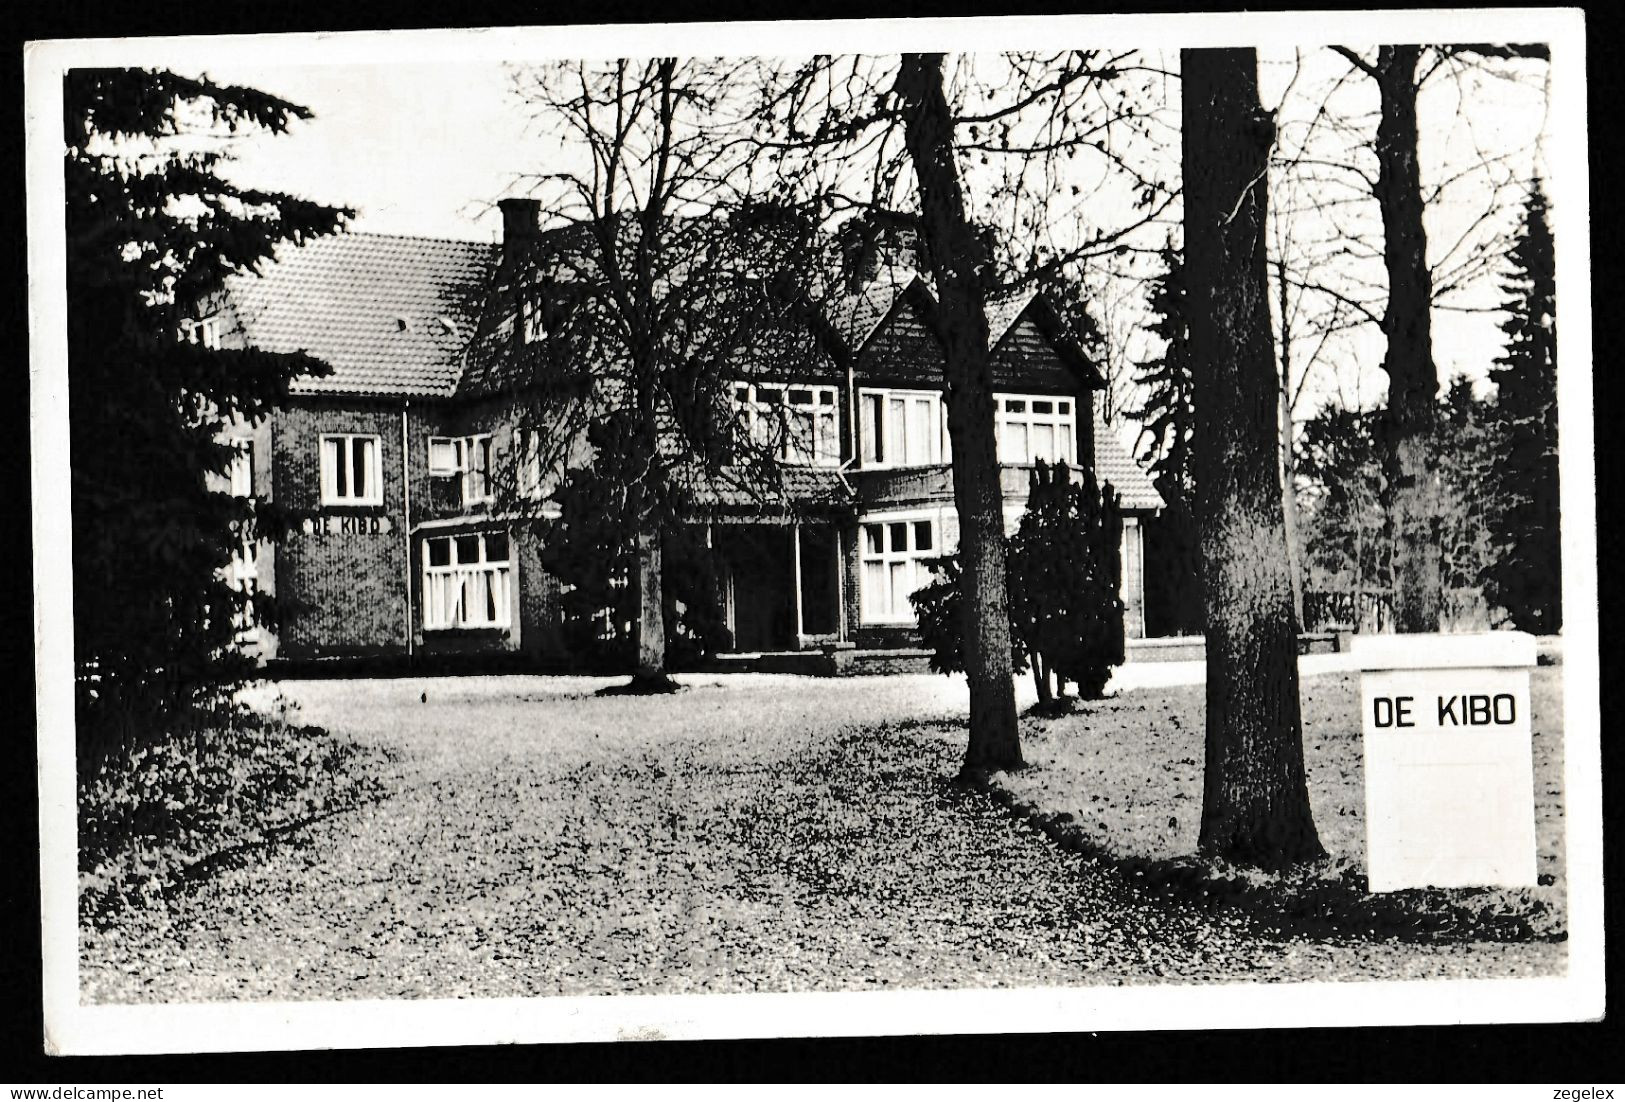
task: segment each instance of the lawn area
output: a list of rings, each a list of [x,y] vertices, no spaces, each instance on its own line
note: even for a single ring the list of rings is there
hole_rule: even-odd
[[[1197,847],[1202,795],[1204,685],[1197,684],[1134,690],[1081,706],[1078,714],[1047,719],[1028,716],[1023,721],[1023,749],[1028,769],[995,775],[992,783],[1024,814],[1043,823],[1080,849],[1140,867],[1167,869],[1189,859]],[[1315,824],[1329,860],[1298,877],[1296,885],[1274,881],[1269,886],[1278,893],[1341,882],[1353,894],[1364,894],[1364,797],[1358,673],[1339,672],[1305,677],[1301,683],[1306,765]],[[1396,909],[1414,914],[1454,907],[1525,918],[1536,935],[1550,938],[1565,933],[1562,668],[1547,666],[1532,671],[1531,692],[1539,888],[1394,893]],[[1198,870],[1207,879],[1228,879],[1229,870]]]
[[[359,745],[355,760],[374,763],[379,796],[211,864],[209,873],[81,937],[81,994],[86,1002],[499,996],[1536,975],[1562,970],[1565,947],[1545,939],[1517,944],[1464,936],[1399,937],[1386,931],[1298,928],[1221,899],[1148,890],[1143,870],[1107,855],[1060,846],[1030,811],[1014,813],[1008,796],[950,783],[963,750],[964,682],[930,675],[835,680],[768,675],[686,676],[687,691],[669,698],[596,698],[594,678],[507,677],[291,682],[259,694],[259,706],[291,722],[328,730]],[[1195,780],[1174,734],[1153,732],[1133,716],[1156,715],[1158,732],[1196,695],[1164,688],[1137,689],[1072,718],[1027,723],[1035,794],[1060,781],[1068,745],[1101,745],[1075,804],[1111,787],[1102,838],[1132,839],[1132,847],[1181,845],[1177,830],[1165,842],[1138,818],[1161,783],[1174,790]]]

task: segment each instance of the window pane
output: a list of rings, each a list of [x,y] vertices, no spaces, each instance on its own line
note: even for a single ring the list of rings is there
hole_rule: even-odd
[[[465,535],[456,537],[456,561],[460,564],[476,563],[480,561],[479,540],[478,535]]]
[[[1032,452],[1034,460],[1041,459],[1052,462],[1055,458],[1055,431],[1053,426],[1049,424],[1034,424],[1032,428]]]
[[[909,402],[909,419],[907,433],[908,452],[907,461],[912,464],[923,464],[931,462],[930,445],[932,414],[931,403],[927,400],[918,399]]]
[[[818,410],[816,429],[817,439],[817,458],[821,461],[837,463],[840,457],[840,445],[836,414],[832,407]]]
[[[813,452],[813,414],[810,409],[792,408],[787,413],[787,436],[784,449],[786,459],[797,462],[805,462],[811,459]]]
[[[878,447],[880,439],[881,395],[863,395],[860,404],[860,449],[862,461],[866,464],[879,462],[881,453]]]
[[[821,389],[818,393],[818,404],[822,406],[833,406],[835,403],[835,392],[831,389]]]
[[[862,586],[863,618],[871,620],[884,618],[888,613],[889,601],[887,597],[887,576],[885,564],[880,562],[865,563]]]
[[[783,396],[783,388],[773,387],[758,387],[756,391],[757,402],[768,404],[778,404],[782,402]]]
[[[253,454],[251,441],[241,440],[234,442],[234,451],[230,466],[230,492],[233,496],[242,497],[253,496]]]
[[[894,397],[888,400],[886,414],[884,452],[887,463],[900,464],[908,462],[905,444],[905,404],[903,399]]]
[[[907,552],[908,548],[908,534],[909,526],[907,522],[893,522],[888,525],[889,545],[888,550],[893,553]]]
[[[908,615],[912,607],[908,600],[908,596],[911,591],[910,581],[912,574],[912,562],[903,561],[890,564],[890,589],[889,616],[900,617]]]
[[[1020,464],[1030,462],[1028,447],[1027,426],[1023,423],[1006,421],[1000,427],[999,458],[1002,463]]]
[[[342,499],[351,495],[347,457],[346,441],[341,437],[330,441],[332,452],[333,496],[337,499]]]
[[[447,439],[431,439],[428,446],[429,466],[431,471],[436,473],[453,471],[456,467],[456,451],[453,442]]]
[[[1062,401],[1057,404],[1058,412],[1063,415],[1069,414],[1070,409],[1070,403],[1066,401]]]
[[[485,557],[487,561],[502,560],[507,560],[509,556],[508,534],[504,532],[495,532],[485,535]]]
[[[1004,403],[1004,407],[1007,412],[1020,413],[1025,412],[1026,408],[1026,404],[1025,400],[1007,399]]]
[[[747,403],[750,399],[750,387],[747,385],[737,385],[734,390],[735,400],[741,403]]]
[[[446,566],[450,564],[450,539],[437,538],[426,541],[426,547],[430,566]]]
[[[883,539],[882,526],[878,524],[864,524],[864,554],[868,556],[880,556],[883,552]]]
[[[933,549],[933,538],[932,525],[930,521],[916,521],[914,525],[914,551],[928,551]]]
[[[806,388],[793,388],[788,391],[787,402],[792,405],[813,405],[813,392]]]
[[[368,449],[371,441],[361,438],[351,438],[353,465],[353,497],[362,498],[367,497],[369,484],[367,467]]]
[[[1045,400],[1034,400],[1032,403],[1032,412],[1035,414],[1051,414],[1053,411],[1053,402]]]

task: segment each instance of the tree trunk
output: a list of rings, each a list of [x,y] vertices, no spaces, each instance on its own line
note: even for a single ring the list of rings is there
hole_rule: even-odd
[[[928,249],[940,304],[938,332],[945,349],[946,397],[963,576],[964,656],[970,693],[969,739],[962,774],[969,776],[994,770],[1019,768],[1022,764],[1016,713],[1006,581],[1003,505],[997,456],[983,276],[990,258],[983,257],[966,216],[939,54],[904,54],[895,86],[904,106],[905,140],[919,185],[923,236]]]
[[[642,525],[637,535],[637,575],[639,616],[635,678],[639,680],[659,680],[665,676],[665,629],[662,593],[662,551],[659,533],[647,525]]]
[[[1295,629],[1301,632],[1305,630],[1304,611],[1302,549],[1299,528],[1299,507],[1295,479],[1295,460],[1292,453],[1290,413],[1283,408],[1281,459],[1281,498],[1287,554],[1287,565],[1291,587]]]
[[[1298,527],[1299,515],[1295,476],[1292,421],[1293,411],[1292,364],[1293,330],[1289,305],[1289,288],[1285,263],[1277,263],[1278,304],[1281,321],[1280,369],[1278,386],[1280,442],[1279,446],[1282,499],[1289,575],[1291,580],[1295,627],[1298,632],[1305,631],[1302,556]]]
[[[1250,49],[1182,51],[1182,159],[1194,377],[1196,488],[1206,602],[1206,763],[1200,849],[1206,855],[1253,866],[1278,868],[1324,856],[1313,823],[1304,772],[1296,645],[1278,469],[1277,384],[1265,268],[1266,168],[1274,121],[1259,106],[1256,52]]]
[[[1376,75],[1382,104],[1375,146],[1380,170],[1375,191],[1382,216],[1388,299],[1382,325],[1388,343],[1383,364],[1389,385],[1384,430],[1384,473],[1388,484],[1390,524],[1395,535],[1394,610],[1396,631],[1437,632],[1440,607],[1436,471],[1429,457],[1439,379],[1431,353],[1431,281],[1423,219],[1424,205],[1419,173],[1416,70],[1421,50],[1417,45],[1380,47]]]
[[[1050,687],[1050,681],[1041,656],[1035,653],[1031,657],[1031,666],[1037,695],[1037,699],[1040,704],[1047,704],[1053,699]]]

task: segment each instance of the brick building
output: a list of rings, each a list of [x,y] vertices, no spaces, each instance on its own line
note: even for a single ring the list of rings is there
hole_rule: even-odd
[[[523,485],[517,396],[492,383],[470,347],[479,339],[526,340],[526,319],[514,309],[509,264],[519,237],[535,238],[539,210],[527,200],[506,200],[504,247],[439,239],[351,234],[323,238],[286,252],[261,275],[236,277],[191,329],[195,341],[309,353],[332,366],[331,375],[297,379],[286,404],[258,425],[242,427],[232,490],[271,500],[289,519],[275,537],[244,551],[232,568],[240,583],[275,593],[283,613],[277,632],[245,622],[240,638],[264,656],[293,660],[514,650],[543,659],[565,659],[557,581],[545,574],[531,527],[502,514],[494,487],[503,471]],[[865,648],[904,646],[915,637],[909,593],[928,578],[926,560],[954,549],[957,533],[941,386],[943,354],[927,320],[935,306],[930,288],[905,266],[860,270],[824,303],[826,354],[802,378],[741,381],[732,397],[742,407],[790,419],[801,429],[783,456],[787,507],[760,507],[747,497],[715,503],[708,530],[725,618],[737,652],[798,651],[839,643]],[[1099,375],[1040,295],[1026,294],[990,303],[989,324],[1007,524],[1013,528],[1023,509],[1029,468],[1037,458],[1087,464],[1119,490],[1126,513],[1122,570],[1129,636],[1143,635],[1140,521],[1163,507],[1156,490],[1095,412]]]

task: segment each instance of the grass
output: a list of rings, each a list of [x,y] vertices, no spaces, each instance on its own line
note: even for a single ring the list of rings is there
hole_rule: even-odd
[[[1015,813],[1042,826],[1064,844],[1129,866],[1178,890],[1255,894],[1254,904],[1316,916],[1328,924],[1512,938],[1562,938],[1565,928],[1561,667],[1541,667],[1531,673],[1531,693],[1539,886],[1531,889],[1414,890],[1375,897],[1365,891],[1363,759],[1358,710],[1358,674],[1338,673],[1304,678],[1301,689],[1308,782],[1316,826],[1328,857],[1323,863],[1273,878],[1195,860],[1201,815],[1204,687],[1199,685],[1134,690],[1100,701],[1081,704],[1075,714],[1052,718],[1028,715],[1022,724],[1026,769],[991,777],[991,788]]]
[[[662,697],[596,696],[619,679],[516,676],[285,684],[287,726],[318,725],[347,740],[383,795],[335,815],[308,817],[250,851],[81,933],[81,997],[88,1003],[821,990],[1545,975],[1563,966],[1561,945],[1485,941],[1481,928],[1408,941],[1385,930],[1275,922],[1270,895],[1227,901],[1146,889],[1177,857],[1111,857],[1054,841],[1071,837],[1010,795],[951,783],[963,747],[964,681],[934,676],[821,679],[766,675],[684,677],[685,692]],[[1160,704],[1189,690],[1144,689],[1064,720],[1028,722],[1028,745],[1038,766],[1009,780],[1060,779],[1043,747],[1096,745],[1093,768],[1142,775],[1097,817],[1123,849],[1177,855],[1178,835],[1159,841],[1142,811],[1166,781]],[[1099,807],[1100,776],[1073,802]],[[274,688],[258,704],[277,715]]]

